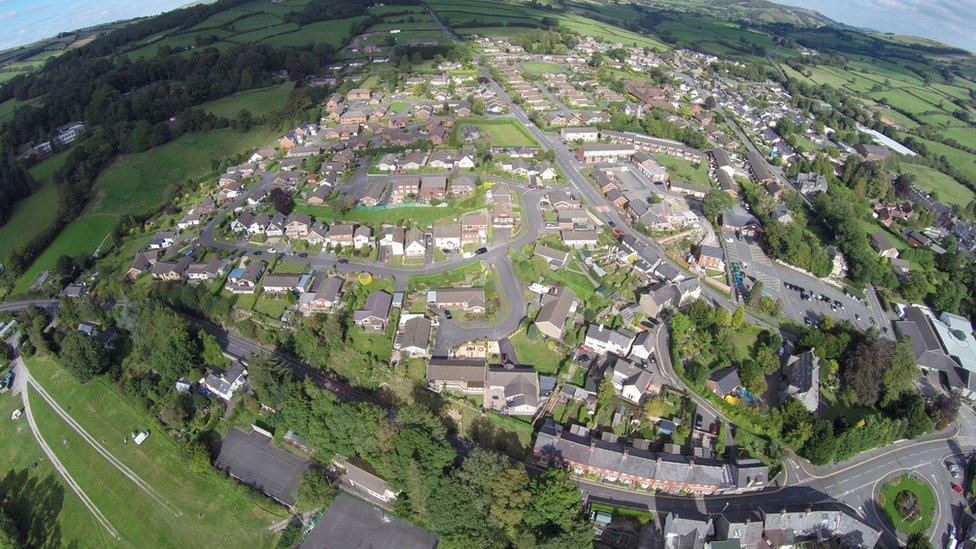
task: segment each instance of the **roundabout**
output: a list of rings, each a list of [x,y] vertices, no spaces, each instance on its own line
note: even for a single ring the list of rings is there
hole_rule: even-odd
[[[883,510],[889,526],[893,527],[899,534],[927,533],[931,526],[936,506],[935,496],[932,487],[924,480],[914,474],[902,474],[888,481],[882,485],[877,496],[877,502]]]

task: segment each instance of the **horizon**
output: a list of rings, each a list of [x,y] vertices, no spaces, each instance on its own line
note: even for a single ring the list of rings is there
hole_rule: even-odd
[[[970,32],[976,25],[976,0],[964,0],[960,2],[948,0],[803,0],[773,0],[775,3],[813,9],[837,22],[877,32],[921,37],[964,49],[971,53],[976,52],[976,33]],[[185,0],[142,0],[138,3],[127,0],[72,0],[56,5],[38,0],[0,0],[0,51],[14,48],[51,38],[61,33],[113,22],[156,15],[195,3]]]
[[[970,53],[976,52],[976,32],[971,31],[976,25],[976,0],[772,0],[776,3],[815,10],[833,20],[853,27],[866,28],[876,32],[919,37],[924,38],[966,50]]]

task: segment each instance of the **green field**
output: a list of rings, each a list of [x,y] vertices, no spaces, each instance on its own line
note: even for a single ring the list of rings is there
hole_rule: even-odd
[[[4,122],[13,116],[15,110],[19,107],[36,103],[40,101],[40,98],[23,101],[15,99],[10,99],[1,103],[0,104],[0,123]]]
[[[976,155],[945,145],[941,143],[924,139],[918,139],[925,143],[929,150],[938,155],[945,156],[948,161],[955,169],[959,171],[971,180],[976,181]]]
[[[567,353],[557,347],[555,342],[545,339],[541,339],[537,341],[531,341],[522,329],[508,337],[515,349],[519,363],[532,367],[541,374],[554,375],[558,370]],[[549,345],[553,345],[553,349],[551,351]]]
[[[697,166],[689,161],[672,156],[663,154],[655,154],[654,157],[660,164],[668,169],[671,179],[680,181],[693,183],[706,188],[711,185],[708,175],[708,163],[702,162]]]
[[[211,171],[211,162],[269,143],[274,139],[276,132],[258,128],[246,133],[242,133],[232,129],[224,129],[208,132],[187,134],[171,142],[148,151],[123,157],[100,174],[95,185],[98,197],[90,209],[93,213],[132,214],[143,213],[161,205],[174,184],[205,175]]]
[[[951,177],[927,166],[906,163],[900,163],[897,173],[911,174],[916,176],[915,182],[921,189],[935,194],[939,201],[964,207],[976,197],[976,193]]]
[[[58,188],[50,183],[52,175],[64,162],[71,149],[69,148],[37,164],[30,169],[30,173],[41,186],[40,189],[17,203],[13,213],[6,223],[0,227],[0,263],[16,247],[27,243],[52,223],[57,215],[59,199]]]
[[[539,147],[538,143],[522,125],[513,119],[499,119],[493,120],[473,118],[460,118],[456,124],[456,131],[461,132],[464,126],[471,124],[477,126],[482,134],[482,138],[489,138],[493,146],[504,147],[516,147],[520,146]]]
[[[14,519],[19,528],[28,538],[30,547],[64,547],[79,546],[105,547],[110,546],[112,539],[73,493],[47,459],[35,441],[23,418],[16,422],[8,420],[13,410],[21,407],[20,396],[14,397],[7,393],[0,398],[0,436],[4,442],[0,447],[0,491],[5,499],[4,511]]]
[[[521,64],[522,68],[527,72],[535,74],[552,73],[559,73],[563,72],[561,67],[555,63],[541,62],[526,62]]]
[[[932,488],[926,483],[908,475],[904,475],[887,483],[882,487],[879,502],[883,507],[888,518],[893,524],[897,530],[910,534],[915,532],[926,533],[931,525],[935,504]],[[903,518],[896,509],[895,502],[897,494],[906,490],[915,494],[918,500],[920,512],[918,518],[910,521]]]
[[[269,116],[278,113],[284,106],[294,85],[291,81],[280,85],[238,93],[206,104],[201,107],[206,111],[215,115],[233,119],[237,117],[242,108],[250,111],[252,115],[259,117]]]
[[[365,19],[365,17],[353,17],[353,18],[316,22],[305,26],[300,30],[267,38],[263,42],[271,45],[299,47],[311,44],[315,42],[324,42],[336,47],[345,42],[351,31],[352,26]]]
[[[39,429],[63,464],[121,535],[121,540],[110,545],[130,546],[179,547],[207,545],[234,546],[270,546],[273,540],[263,527],[286,516],[285,511],[261,498],[252,497],[250,491],[217,473],[196,474],[188,471],[178,452],[178,446],[158,426],[154,417],[124,400],[110,383],[98,379],[84,387],[52,360],[34,359],[30,361],[31,374],[64,409],[110,452],[155,489],[180,516],[174,515],[124,476],[69,427],[33,390],[30,394],[32,407]],[[150,430],[151,436],[139,447],[126,439],[135,430]]]
[[[27,291],[37,275],[44,271],[54,268],[59,257],[65,255],[78,258],[86,256],[95,250],[116,224],[116,215],[102,213],[81,217],[68,224],[58,235],[54,240],[21,276],[17,281],[14,288],[14,293],[22,293]]]

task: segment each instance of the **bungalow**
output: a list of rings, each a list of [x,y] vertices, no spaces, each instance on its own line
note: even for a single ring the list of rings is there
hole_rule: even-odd
[[[458,174],[450,183],[450,194],[453,196],[464,196],[472,194],[474,192],[476,185],[476,181],[475,177],[469,174]]]
[[[397,168],[397,158],[396,154],[392,153],[385,153],[374,166],[377,169],[383,171],[395,171]]]
[[[581,229],[585,228],[588,229],[593,227],[593,221],[585,208],[568,208],[557,211],[557,223],[560,229],[564,230]]]
[[[441,150],[434,150],[431,154],[428,160],[427,165],[432,168],[441,169],[452,169],[455,164],[455,159],[454,155],[451,151]]]
[[[438,358],[432,358],[427,364],[426,378],[428,385],[437,392],[447,389],[455,390],[467,394],[484,394],[486,381],[486,364],[484,359]]]
[[[139,275],[148,270],[157,262],[162,255],[162,250],[147,250],[135,254],[133,261],[127,273],[128,278],[133,280],[139,276]]]
[[[317,155],[321,153],[321,149],[316,145],[308,145],[304,146],[297,146],[290,149],[286,152],[286,157],[292,159],[299,158],[305,158]]]
[[[149,249],[165,249],[171,247],[180,236],[180,231],[161,231],[156,233],[149,244]]]
[[[386,189],[385,184],[378,182],[373,182],[368,184],[358,200],[359,204],[366,207],[373,207],[379,204],[383,199]]]
[[[599,136],[599,129],[592,127],[566,127],[561,129],[560,134],[562,140],[568,143],[578,142],[594,142],[598,140]]]
[[[367,332],[380,333],[386,330],[388,320],[392,302],[392,296],[386,292],[378,291],[370,294],[366,299],[363,308],[354,311],[354,321],[355,325],[361,327]]]
[[[398,162],[396,166],[400,169],[407,170],[418,170],[426,165],[428,157],[427,153],[423,151],[416,151],[405,154]]]
[[[427,251],[426,240],[426,236],[419,228],[413,227],[406,230],[404,237],[404,255],[408,258],[413,258],[424,257]]]
[[[461,247],[462,243],[462,229],[460,224],[449,224],[447,225],[435,225],[433,228],[433,236],[434,246],[441,249],[455,250]]]
[[[232,270],[229,274],[225,288],[231,292],[237,294],[249,294],[254,293],[261,275],[264,273],[266,266],[263,262],[256,260],[252,260],[243,268],[239,267]]]
[[[303,293],[307,292],[311,285],[313,278],[313,274],[267,274],[262,281],[262,289],[264,293],[281,294],[294,291],[294,292]]]
[[[559,250],[540,244],[535,247],[534,254],[544,259],[551,268],[560,268],[565,264],[569,257],[569,253],[565,251]]]
[[[332,192],[331,185],[324,184],[316,187],[312,192],[307,199],[308,204],[319,205],[326,203]]]
[[[870,234],[871,244],[881,257],[892,258],[897,258],[899,255],[899,251],[892,243],[888,237],[879,231]]]
[[[488,368],[483,402],[486,409],[497,411],[504,414],[530,416],[536,413],[540,403],[540,397],[539,376],[532,367],[517,367],[509,363],[499,368]]]
[[[406,355],[412,358],[428,357],[428,348],[430,344],[430,340],[432,325],[430,320],[421,315],[415,315],[403,322],[394,343],[394,348]]]
[[[333,310],[341,305],[341,292],[344,281],[343,277],[331,276],[326,278],[316,279],[310,291],[302,294],[299,299],[299,309],[303,314],[308,315],[317,312],[323,312]]]
[[[461,152],[456,161],[455,164],[458,168],[463,169],[474,169],[476,166],[476,158],[474,153],[466,150]]]
[[[182,280],[185,276],[185,273],[193,259],[190,255],[182,256],[178,261],[157,261],[150,269],[152,276],[155,279],[170,281]]]
[[[446,310],[459,310],[476,314],[481,314],[485,313],[486,303],[484,288],[443,288],[428,292],[428,303],[434,307]]]
[[[560,287],[551,293],[543,295],[541,300],[542,306],[535,320],[535,325],[543,335],[558,341],[562,339],[567,323],[574,317],[578,304],[577,298],[574,292],[568,288]],[[536,252],[538,253],[538,246]]]
[[[265,235],[272,237],[279,237],[284,235],[284,231],[286,220],[285,216],[279,212],[275,214],[275,216],[269,220],[265,230]]]
[[[328,236],[328,226],[322,222],[317,222],[310,227],[306,239],[307,243],[311,245],[322,245],[326,243]]]
[[[186,276],[189,281],[206,281],[213,280],[223,275],[229,263],[229,260],[216,258],[204,263],[193,263],[188,266],[186,270]]]
[[[598,245],[598,233],[594,230],[562,230],[560,232],[562,241],[567,245],[575,249],[594,248]]]

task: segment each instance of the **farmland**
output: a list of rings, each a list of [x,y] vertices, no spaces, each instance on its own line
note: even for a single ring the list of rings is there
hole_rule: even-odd
[[[223,129],[209,132],[187,134],[169,143],[142,153],[125,156],[109,167],[98,177],[95,187],[99,196],[91,208],[94,213],[143,213],[161,204],[176,183],[203,176],[211,171],[211,160],[221,159],[273,141],[274,132],[258,128],[245,134],[232,129]]]
[[[52,174],[63,164],[70,150],[70,148],[37,164],[30,169],[31,176],[41,185],[40,189],[17,203],[12,215],[4,225],[0,227],[0,263],[16,247],[27,243],[54,221],[58,209],[59,195],[57,187],[51,183]]]
[[[916,178],[915,183],[922,189],[930,193],[934,193],[938,200],[953,205],[964,207],[976,197],[976,193],[949,176],[926,166],[906,163],[902,163],[898,169],[898,173],[913,174]]]
[[[22,293],[28,290],[31,283],[42,272],[54,268],[59,257],[65,255],[72,257],[84,257],[96,249],[116,223],[116,216],[109,214],[97,214],[84,216],[73,221],[64,228],[55,239],[22,275],[17,281],[14,288],[14,293]]]
[[[236,118],[242,109],[250,111],[252,115],[260,117],[268,116],[279,112],[286,102],[294,84],[290,82],[276,86],[243,92],[214,101],[203,106],[205,111],[215,115],[230,118]]]

